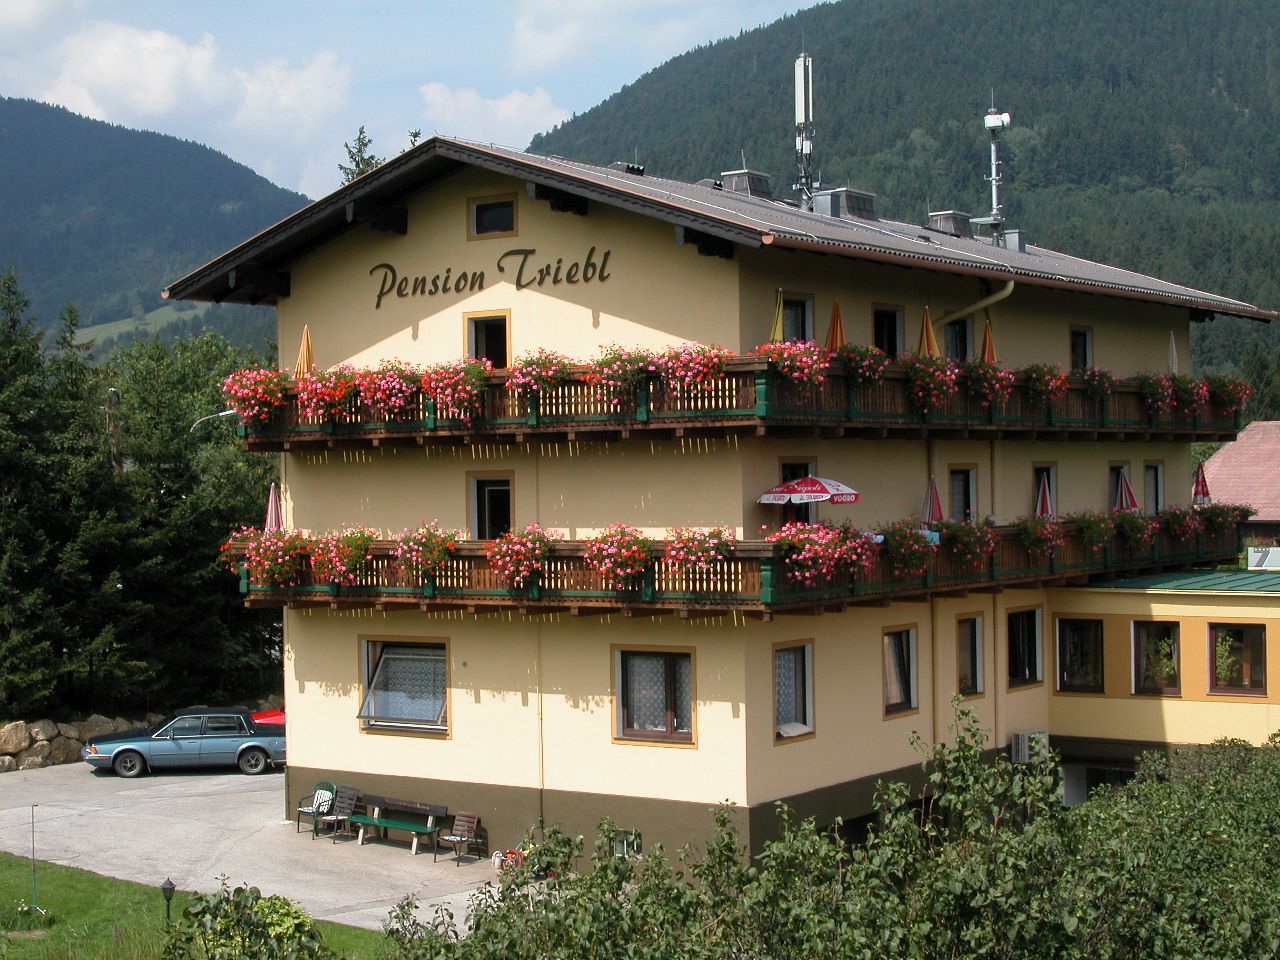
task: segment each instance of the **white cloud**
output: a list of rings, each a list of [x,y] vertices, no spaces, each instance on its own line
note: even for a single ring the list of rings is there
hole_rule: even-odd
[[[0,5],[0,39],[14,41],[23,34],[50,21],[58,13],[63,4],[57,0],[4,0]]]
[[[236,70],[233,75],[239,87],[240,106],[230,121],[234,127],[259,133],[284,134],[299,140],[314,136],[328,118],[345,105],[350,81],[349,71],[330,51],[322,50],[300,69],[293,69],[285,61],[277,60],[259,65],[248,71]]]
[[[452,89],[442,83],[432,82],[419,87],[424,106],[425,132],[433,132],[480,141],[498,143],[522,148],[536,133],[544,131],[568,118],[568,111],[554,103],[550,95],[540,86],[531,92],[514,90],[499,98],[485,98],[472,88]]]
[[[218,69],[218,51],[213,36],[206,34],[194,45],[160,30],[144,30],[99,20],[59,43],[54,54],[61,63],[58,74],[38,96],[98,119],[128,122],[163,116],[181,107],[206,106],[226,97],[230,91],[226,72]]]

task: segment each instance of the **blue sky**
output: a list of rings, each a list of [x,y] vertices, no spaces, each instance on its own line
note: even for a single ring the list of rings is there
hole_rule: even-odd
[[[594,105],[652,68],[698,44],[737,34],[814,4],[812,0],[483,0],[471,2],[316,0],[0,0],[0,95],[44,100],[105,121],[167,133],[213,146],[283,186],[317,197],[336,187],[343,146],[364,123],[379,155],[395,154],[406,144],[409,129],[524,147],[532,135]],[[777,51],[789,63],[800,49],[799,35],[794,49]]]

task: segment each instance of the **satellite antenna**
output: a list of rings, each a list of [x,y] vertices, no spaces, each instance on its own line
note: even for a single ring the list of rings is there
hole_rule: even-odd
[[[812,57],[802,52],[795,62],[795,125],[796,160],[799,171],[798,181],[793,187],[801,193],[800,208],[809,211],[813,210],[813,190],[818,185],[813,176],[813,138],[814,134],[813,111]]]
[[[974,218],[971,223],[990,225],[997,240],[1003,234],[1005,219],[1000,197],[1000,189],[1002,181],[1000,153],[1000,135],[1011,126],[1011,114],[999,112],[995,106],[993,93],[992,106],[983,118],[983,122],[990,139],[990,175],[983,178],[991,183],[991,212],[988,217]]]

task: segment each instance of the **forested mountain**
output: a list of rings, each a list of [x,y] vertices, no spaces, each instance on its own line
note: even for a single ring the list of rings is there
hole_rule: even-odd
[[[1027,228],[1031,242],[1276,308],[1280,300],[1280,0],[1247,3],[1085,0],[845,0],[811,9],[674,58],[585,113],[534,139],[530,149],[599,163],[638,157],[655,174],[695,180],[746,164],[772,174],[775,196],[794,196],[792,63],[803,46],[814,58],[817,167],[826,186],[850,185],[875,192],[880,216],[922,223],[929,209],[989,210],[987,139],[980,120],[992,101],[1014,118],[1005,142],[1005,204],[1010,226]],[[1254,337],[1270,354],[1280,340],[1280,331],[1252,322],[1220,320],[1196,330],[1197,358],[1202,366],[1237,366]]]
[[[78,116],[64,109],[27,100],[0,98],[0,268],[16,267],[39,326],[51,327],[60,309],[74,301],[86,325],[136,316],[163,304],[158,293],[165,284],[305,204],[307,198],[278,187],[224,155],[202,145],[159,134],[132,130]]]

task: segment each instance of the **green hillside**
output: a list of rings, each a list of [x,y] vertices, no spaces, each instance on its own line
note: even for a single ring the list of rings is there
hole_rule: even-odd
[[[929,209],[958,208],[980,216],[989,210],[987,139],[980,121],[992,97],[1015,121],[1006,139],[1006,211],[1011,225],[1028,229],[1031,242],[1279,308],[1280,302],[1280,0],[1245,3],[1082,0],[848,0],[820,6],[674,58],[592,109],[531,142],[531,150],[604,163],[637,156],[655,174],[695,180],[746,164],[772,174],[776,195],[794,196],[792,65],[802,42],[814,59],[816,158],[825,186],[851,185],[875,192],[879,215],[921,223]],[[1202,365],[1236,364],[1250,337],[1276,345],[1280,332],[1255,323],[1218,321],[1197,332],[1197,355]]]
[[[27,100],[0,98],[0,209],[0,268],[16,267],[38,323],[48,327],[68,300],[77,304],[86,325],[139,317],[164,305],[158,293],[165,284],[305,204],[304,196],[278,188],[246,167],[207,147],[159,134],[132,130],[78,116],[64,109]]]

